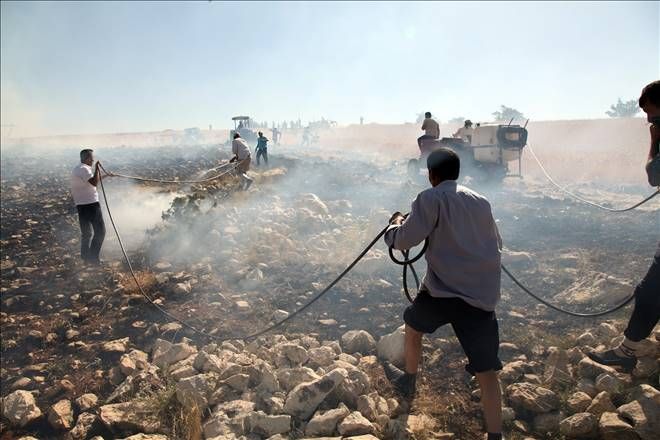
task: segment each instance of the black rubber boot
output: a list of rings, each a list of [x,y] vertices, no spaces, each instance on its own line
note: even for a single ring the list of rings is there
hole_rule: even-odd
[[[412,374],[409,374],[398,368],[389,362],[384,362],[383,367],[386,376],[397,392],[406,398],[413,398],[416,390],[416,375]]]
[[[637,358],[635,357],[621,356],[616,354],[614,350],[608,350],[603,352],[592,352],[587,354],[588,357],[594,361],[603,365],[615,367],[617,366],[622,368],[626,373],[631,373],[637,364]]]

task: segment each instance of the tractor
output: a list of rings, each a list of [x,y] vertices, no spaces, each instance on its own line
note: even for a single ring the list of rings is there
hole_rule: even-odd
[[[440,147],[449,147],[459,155],[461,162],[461,176],[470,176],[471,179],[479,181],[500,181],[506,177],[522,177],[521,166],[522,150],[526,146],[528,133],[525,126],[507,124],[509,125],[491,124],[477,125],[468,141],[460,138],[447,138],[423,140],[420,148],[421,154],[419,159],[410,159],[408,163],[408,175],[414,180],[419,180],[426,168],[426,159],[431,152]],[[517,173],[510,173],[509,163],[518,161]]]
[[[231,118],[234,123],[234,129],[230,131],[230,134],[228,143],[230,146],[232,141],[235,133],[238,132],[243,139],[250,145],[255,144],[257,140],[257,136],[256,132],[252,128],[252,119],[248,116],[236,116]]]

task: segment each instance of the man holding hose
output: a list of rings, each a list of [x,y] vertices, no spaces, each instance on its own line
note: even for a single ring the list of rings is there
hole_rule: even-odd
[[[501,392],[497,372],[503,367],[498,357],[499,341],[498,325],[494,309],[500,298],[500,281],[501,239],[487,199],[456,182],[459,176],[460,162],[458,155],[449,148],[440,148],[429,155],[427,162],[432,187],[420,193],[413,203],[410,215],[406,218],[395,212],[390,221],[391,225],[384,238],[388,245],[400,250],[409,249],[429,238],[429,245],[425,256],[428,268],[421,288],[413,303],[404,311],[405,331],[405,370],[400,370],[390,363],[384,363],[385,373],[397,391],[405,397],[412,398],[415,392],[417,370],[421,354],[423,334],[431,334],[446,323],[451,325],[468,359],[467,370],[477,378],[481,391],[481,397],[489,440],[502,439]]]
[[[616,348],[601,352],[595,352],[588,354],[591,359],[604,365],[621,367],[625,372],[632,372],[637,363],[637,353],[642,341],[650,335],[660,318],[660,243],[659,243],[652,263],[646,275],[635,289],[635,304],[621,343]],[[649,185],[660,187],[660,81],[654,81],[644,88],[639,99],[639,105],[647,115],[648,122],[650,122],[650,134],[651,142],[646,169]]]
[[[71,193],[77,209],[81,233],[81,257],[84,262],[94,265],[100,265],[100,253],[105,235],[105,227],[97,190],[97,186],[101,178],[101,162],[97,162],[93,169],[94,159],[92,149],[85,149],[80,152],[80,162],[73,170],[71,176]]]

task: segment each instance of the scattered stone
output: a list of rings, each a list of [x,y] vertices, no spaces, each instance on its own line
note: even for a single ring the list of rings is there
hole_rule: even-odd
[[[608,366],[602,365],[594,361],[587,357],[583,357],[578,364],[578,375],[582,378],[592,379],[593,380],[601,374],[606,373],[612,374],[616,374],[616,370],[613,368]]]
[[[250,431],[268,437],[277,434],[289,432],[291,428],[291,416],[287,415],[268,415],[261,411],[251,413],[247,418],[247,421]]]
[[[533,427],[534,431],[540,434],[547,435],[545,436],[554,434],[558,431],[560,422],[564,417],[562,413],[554,411],[555,412],[541,413],[536,415],[533,420]]]
[[[41,416],[42,412],[36,404],[34,397],[30,392],[23,390],[17,390],[2,399],[2,414],[13,426],[24,427]]]
[[[81,412],[85,412],[97,406],[98,401],[98,397],[94,394],[90,393],[86,393],[81,396],[75,400],[76,405]]]
[[[229,377],[221,382],[228,386],[237,391],[242,392],[247,390],[250,377],[246,374],[237,374]]]
[[[144,402],[135,401],[100,406],[99,418],[106,428],[115,433],[133,432],[156,433],[160,428],[160,422],[158,416],[154,413],[153,408],[148,407]]]
[[[108,353],[124,353],[128,350],[129,338],[127,337],[103,343],[101,347],[101,351]]]
[[[561,434],[569,438],[593,438],[597,436],[598,432],[598,420],[592,413],[580,412],[562,420],[559,427]]]
[[[95,428],[98,421],[98,417],[94,414],[84,412],[79,415],[76,423],[73,429],[66,434],[65,439],[68,440],[86,440],[90,435]]]
[[[393,332],[389,334],[382,336],[378,342],[377,347],[377,353],[379,358],[386,360],[400,367],[403,366],[404,360],[404,350],[405,330],[405,326],[402,325]]]
[[[536,413],[545,413],[559,408],[559,397],[552,391],[546,388],[534,385],[529,383],[522,382],[509,385],[506,389],[506,394],[511,404],[515,408],[521,408]]]
[[[589,395],[583,392],[575,392],[567,401],[567,405],[572,413],[580,413],[585,412],[591,403],[592,399]]]
[[[206,409],[208,405],[208,400],[215,388],[217,377],[212,373],[205,373],[182,379],[176,385],[176,392],[177,400],[183,405],[197,405],[201,411]]]
[[[605,412],[616,412],[616,408],[612,402],[609,392],[604,391],[596,395],[586,411],[587,412],[599,417]]]
[[[606,391],[612,395],[617,395],[621,394],[624,390],[625,386],[624,382],[616,376],[612,374],[608,373],[602,373],[596,378],[595,382],[595,386],[598,391]]]
[[[642,384],[633,390],[632,396],[634,400],[617,408],[617,413],[623,418],[631,423],[635,431],[640,437],[643,440],[657,439],[660,432],[660,392],[651,386],[646,384]]]
[[[375,431],[374,427],[369,420],[368,420],[358,412],[354,411],[341,421],[338,426],[338,432],[343,436],[354,436],[358,435],[371,434]]]
[[[308,423],[305,429],[305,435],[313,437],[324,436],[329,436],[334,432],[339,421],[342,420],[350,414],[350,410],[342,403],[338,408],[321,413],[317,412]]]
[[[543,382],[551,386],[564,386],[572,383],[573,379],[570,373],[568,366],[569,361],[567,351],[554,347],[550,347],[548,350],[548,356],[545,363],[546,367],[543,376]]]
[[[185,342],[174,344],[159,339],[157,341],[152,354],[154,364],[163,369],[170,365],[180,361],[186,359],[196,353],[197,349]]]
[[[63,399],[52,405],[48,411],[47,417],[50,424],[55,430],[68,430],[72,428],[74,420],[72,406],[70,401],[66,399]]]
[[[357,353],[366,354],[370,353],[376,349],[376,343],[373,337],[367,332],[363,330],[352,330],[345,333],[341,336],[341,346],[344,352],[351,354]]]
[[[600,436],[599,438],[603,440],[639,440],[639,437],[632,426],[620,419],[616,413],[606,412],[601,415],[598,426]]]
[[[284,411],[285,413],[296,417],[305,420],[309,419],[323,399],[348,377],[348,372],[342,368],[336,368],[319,379],[310,382],[298,384],[289,394],[285,402]]]
[[[121,440],[171,440],[168,436],[160,434],[146,434],[140,433],[125,438]]]

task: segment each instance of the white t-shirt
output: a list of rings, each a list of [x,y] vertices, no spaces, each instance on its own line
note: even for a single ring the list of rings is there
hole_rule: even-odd
[[[73,169],[71,177],[71,191],[75,205],[83,205],[95,203],[99,201],[98,192],[96,187],[89,183],[89,179],[93,178],[94,174],[91,166],[81,163]]]
[[[232,141],[232,153],[238,156],[238,160],[243,160],[250,156],[250,151],[248,146],[246,142],[241,138],[237,138]]]

